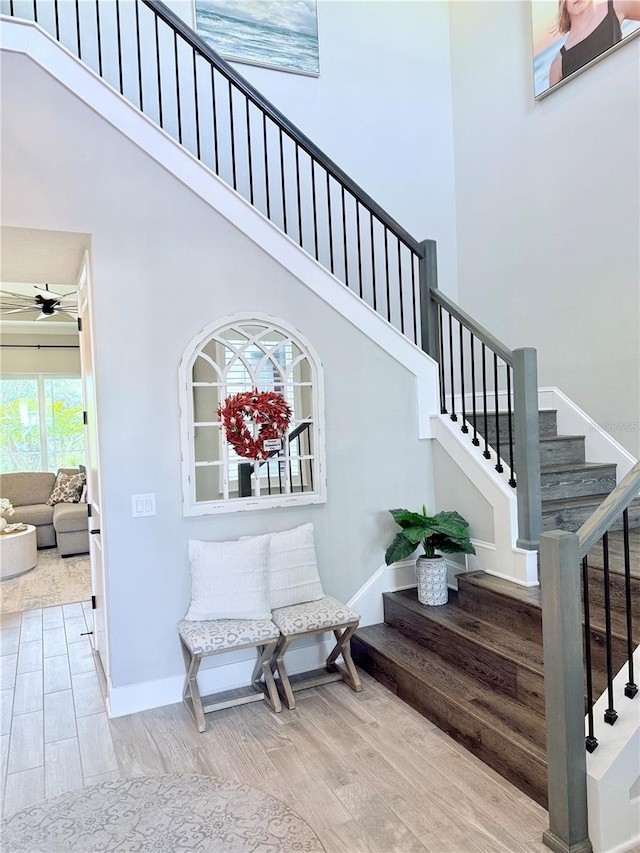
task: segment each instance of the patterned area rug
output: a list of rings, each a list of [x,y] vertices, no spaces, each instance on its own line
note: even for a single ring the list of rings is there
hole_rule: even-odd
[[[313,831],[293,810],[277,799],[245,785],[213,777],[167,775],[158,777],[146,777],[102,783],[28,806],[2,821],[0,828],[3,853],[18,851],[33,853],[96,853],[101,850],[122,853],[184,853],[194,851],[209,853],[323,853],[324,849]]]
[[[89,556],[85,555],[60,558],[57,548],[38,550],[38,562],[34,569],[18,577],[4,580],[0,583],[0,613],[10,613],[87,600],[91,598],[91,573]]]

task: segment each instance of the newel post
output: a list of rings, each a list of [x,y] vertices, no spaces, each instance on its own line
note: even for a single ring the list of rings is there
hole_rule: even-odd
[[[537,352],[534,348],[521,348],[513,350],[515,446],[515,466],[517,478],[518,518],[518,532],[517,547],[529,550],[537,550],[542,527],[540,460],[538,400]]]
[[[592,847],[588,835],[583,673],[583,636],[579,560],[579,540],[575,533],[557,530],[540,536],[540,577],[542,601],[548,791],[549,829],[542,835],[545,845],[558,853],[591,853]]]
[[[436,361],[439,362],[440,352],[438,312],[438,306],[431,298],[431,291],[438,289],[436,240],[423,240],[420,245],[423,254],[419,262],[420,306],[421,338],[422,349]]]

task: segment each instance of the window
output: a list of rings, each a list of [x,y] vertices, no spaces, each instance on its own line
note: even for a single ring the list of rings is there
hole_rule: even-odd
[[[23,471],[55,471],[60,467],[76,467],[85,461],[82,384],[80,377],[56,377],[40,375],[2,378],[0,382],[0,470],[4,473]]]
[[[182,432],[183,502],[185,516],[259,507],[322,502],[325,497],[321,415],[321,367],[317,358],[295,330],[272,318],[237,315],[206,328],[189,345],[180,365],[180,385]],[[279,393],[286,399],[292,413],[289,429],[280,449],[271,451],[267,459],[256,461],[239,456],[229,442],[217,411],[229,395],[255,390]],[[247,419],[249,429],[256,438],[260,427]]]

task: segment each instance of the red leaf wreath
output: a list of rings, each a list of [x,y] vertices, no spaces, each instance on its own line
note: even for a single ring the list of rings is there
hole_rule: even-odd
[[[264,450],[263,441],[271,439],[280,439],[286,434],[292,414],[291,409],[282,395],[275,392],[260,392],[254,391],[229,395],[218,409],[218,414],[223,424],[228,442],[232,445],[238,456],[255,460],[267,459],[270,453]],[[246,422],[247,417],[261,427],[255,439]]]

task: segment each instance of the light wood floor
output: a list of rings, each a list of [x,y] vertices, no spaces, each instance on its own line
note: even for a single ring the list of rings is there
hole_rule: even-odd
[[[363,693],[355,694],[345,684],[332,684],[297,694],[298,709],[274,716],[262,702],[210,714],[208,732],[199,735],[181,704],[112,720],[107,719],[102,696],[103,683],[87,638],[80,634],[89,629],[91,613],[88,602],[1,616],[2,791],[4,815],[37,800],[103,780],[178,772],[217,775],[263,789],[285,801],[313,827],[329,853],[543,853],[540,835],[547,825],[547,813],[363,672]]]

